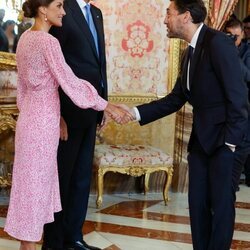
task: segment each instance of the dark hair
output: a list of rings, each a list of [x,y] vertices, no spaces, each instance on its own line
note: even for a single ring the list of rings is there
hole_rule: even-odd
[[[15,25],[16,24],[14,20],[6,20],[8,21],[4,22],[2,26],[3,30],[6,30],[8,26],[13,25]]]
[[[235,18],[231,18],[226,22],[225,26],[225,30],[227,28],[231,28],[240,27],[243,31],[243,24],[239,19]]]
[[[38,13],[38,9],[40,6],[44,6],[47,7],[50,3],[54,1],[55,0],[27,0],[23,3],[22,7],[23,13],[24,11],[24,16],[30,18],[36,17]]]
[[[181,14],[187,11],[189,11],[193,20],[191,21],[196,24],[199,23],[204,22],[205,18],[206,18],[207,12],[206,8],[202,0],[169,0],[174,2],[176,6],[179,13]]]
[[[248,15],[248,16],[244,18],[242,22],[245,23],[249,23],[250,21],[250,15]]]

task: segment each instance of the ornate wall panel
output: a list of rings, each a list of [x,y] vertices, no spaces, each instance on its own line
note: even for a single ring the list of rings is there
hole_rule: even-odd
[[[166,9],[168,1],[158,0],[153,1],[147,0],[127,1],[129,0],[111,1],[105,1],[97,0],[92,2],[102,9],[104,18],[108,67],[109,93],[124,93],[135,94],[149,93],[157,95],[164,95],[167,91],[167,83],[168,61],[167,52],[169,39],[166,38],[166,29],[163,23]]]

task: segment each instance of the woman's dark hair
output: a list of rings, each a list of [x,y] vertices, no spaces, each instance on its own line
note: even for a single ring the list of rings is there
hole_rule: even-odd
[[[23,4],[22,9],[24,13],[24,16],[30,18],[36,17],[38,13],[38,9],[41,5],[42,6],[46,7],[55,0],[26,0]]]
[[[205,18],[206,18],[207,12],[206,8],[202,0],[169,0],[174,2],[180,14],[184,13],[187,11],[189,11],[193,20],[191,21],[196,24],[199,23],[204,22]]]

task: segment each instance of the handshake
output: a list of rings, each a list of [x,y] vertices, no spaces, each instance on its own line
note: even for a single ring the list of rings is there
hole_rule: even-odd
[[[105,125],[107,121],[106,119],[107,117],[111,117],[116,123],[121,124],[125,124],[131,121],[135,121],[136,120],[136,116],[133,108],[129,108],[129,107],[123,104],[114,104],[108,103],[108,104],[104,111],[105,115],[102,123],[99,128],[100,129]],[[68,140],[68,130],[67,125],[63,117],[61,115],[60,122],[60,138],[61,140],[66,141]]]
[[[104,111],[107,115],[113,119],[116,123],[121,124],[125,124],[131,121],[135,121],[136,119],[136,115],[134,109],[127,106],[123,104],[114,104],[108,103],[108,104],[105,110]]]

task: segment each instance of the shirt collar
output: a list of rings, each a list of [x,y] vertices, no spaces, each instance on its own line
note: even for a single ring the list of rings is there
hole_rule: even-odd
[[[87,4],[85,1],[81,0],[76,0],[81,9],[85,9],[84,8]]]
[[[193,36],[191,41],[189,45],[195,49],[198,39],[200,32],[204,24],[202,23],[198,28]]]

